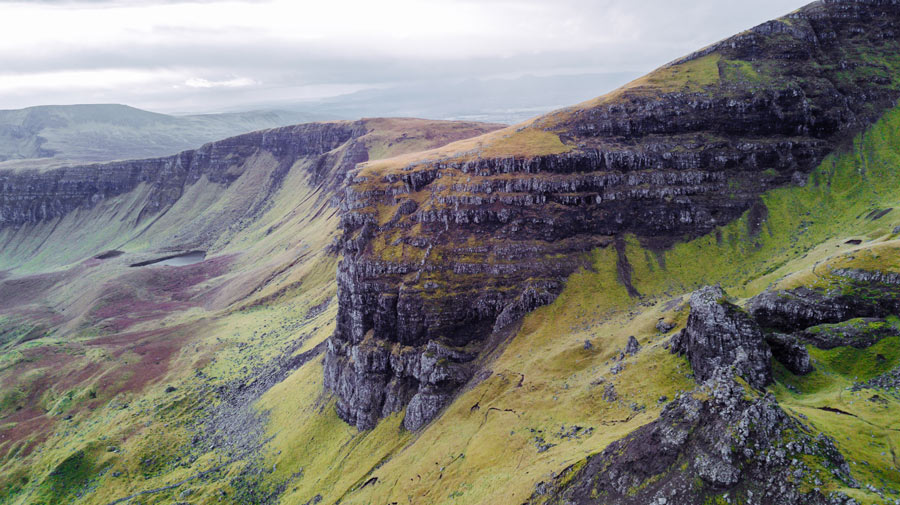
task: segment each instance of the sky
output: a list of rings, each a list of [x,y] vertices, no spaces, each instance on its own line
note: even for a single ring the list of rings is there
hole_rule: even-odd
[[[239,0],[231,1],[131,0],[33,0],[28,2],[0,0],[0,110],[47,104],[122,103],[159,112],[217,112],[304,101],[413,82],[621,72],[647,72],[678,57],[805,5],[805,0]]]

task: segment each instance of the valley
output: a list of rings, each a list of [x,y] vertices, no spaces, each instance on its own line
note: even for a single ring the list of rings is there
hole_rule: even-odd
[[[900,502],[900,130],[900,3],[893,0],[823,0],[675,61],[609,94],[514,125],[394,118],[308,123],[241,134],[167,157],[29,170],[0,167],[0,503],[17,504],[568,504],[749,504],[893,505]]]

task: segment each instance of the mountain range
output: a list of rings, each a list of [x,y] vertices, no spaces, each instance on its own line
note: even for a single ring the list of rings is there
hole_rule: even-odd
[[[212,141],[255,130],[304,122],[322,117],[286,111],[267,111],[187,116],[176,116],[154,113],[122,105],[110,104],[86,104],[65,106],[40,106],[17,110],[0,111],[0,166],[16,167],[49,166],[168,155]]]

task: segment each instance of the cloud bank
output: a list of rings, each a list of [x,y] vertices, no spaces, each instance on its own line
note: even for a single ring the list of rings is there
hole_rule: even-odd
[[[183,1],[171,0],[48,0],[25,2],[0,1],[0,108],[15,108],[48,103],[120,102],[159,111],[211,111],[300,101],[400,83],[460,79],[632,71],[645,72],[693,50],[804,5],[804,0],[510,0],[329,0]]]

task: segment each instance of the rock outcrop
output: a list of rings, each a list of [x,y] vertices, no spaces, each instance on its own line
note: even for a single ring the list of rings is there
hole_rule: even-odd
[[[766,342],[771,350],[773,357],[785,366],[788,370],[797,375],[805,375],[811,373],[814,369],[811,363],[809,354],[804,344],[798,339],[792,335],[779,333],[771,333],[766,336]]]
[[[107,212],[123,234],[136,229],[155,236],[154,246],[161,251],[209,250],[254,222],[268,211],[287,181],[302,182],[315,190],[315,199],[307,202],[330,214],[337,211],[346,174],[359,163],[370,159],[371,155],[401,154],[427,146],[439,146],[449,142],[495,130],[498,126],[489,124],[409,119],[368,119],[364,120],[306,124],[255,132],[219,141],[171,157],[61,168],[49,170],[0,170],[0,232],[3,236],[5,251],[16,261],[25,261],[29,255],[37,252],[26,242],[18,249],[19,240],[44,223],[53,223],[34,233],[50,233],[63,219],[73,215],[85,216],[94,211]],[[168,230],[151,229],[155,224],[178,218],[179,212],[167,213],[178,205],[189,207],[194,214],[190,227],[172,227]],[[199,207],[184,195],[199,195],[219,194],[219,204]],[[118,236],[114,245],[119,248],[124,237]]]
[[[837,285],[829,289],[803,286],[785,291],[767,291],[749,300],[749,313],[727,301],[725,292],[716,287],[707,287],[692,294],[690,301],[691,310],[686,327],[671,339],[671,351],[688,357],[698,381],[707,380],[715,369],[730,365],[754,387],[761,388],[771,382],[772,374],[769,360],[773,357],[794,374],[805,375],[814,370],[806,345],[826,350],[848,346],[861,349],[869,347],[885,338],[900,336],[900,330],[882,317],[900,313],[900,283],[893,282],[899,274],[883,271],[835,270],[828,275]]]
[[[783,291],[767,291],[753,298],[749,305],[749,310],[763,327],[785,332],[792,332],[823,324],[833,324],[859,317],[872,318],[881,318],[896,312],[900,299],[891,291],[881,292],[876,284],[873,290],[880,293],[873,298],[862,297],[852,293],[827,293],[821,290],[804,287]]]
[[[57,219],[77,210],[90,209],[98,203],[130,192],[142,184],[148,188],[138,220],[161,213],[181,198],[189,186],[203,179],[227,187],[244,174],[254,157],[272,156],[274,166],[269,172],[269,180],[258,186],[261,193],[255,200],[261,202],[280,187],[288,172],[301,160],[316,185],[324,185],[324,199],[340,196],[345,174],[359,163],[369,160],[369,144],[380,140],[399,154],[426,146],[436,147],[457,140],[496,130],[497,125],[475,123],[396,119],[369,119],[365,120],[305,124],[259,131],[218,141],[169,157],[69,167],[50,170],[0,170],[0,228],[18,227]],[[403,147],[408,140],[412,146]]]
[[[804,482],[833,478],[854,486],[849,466],[831,439],[821,435],[815,436],[811,430],[785,413],[770,395],[756,397],[739,385],[725,369],[718,369],[707,382],[692,393],[684,393],[666,406],[658,419],[608,446],[602,453],[588,458],[585,464],[565,470],[552,482],[540,484],[528,503],[532,505],[544,504],[589,505],[607,504],[626,505],[671,505],[713,503],[727,495],[731,503],[801,505],[844,503],[842,495],[826,496]]]
[[[821,349],[827,350],[845,346],[850,346],[860,349],[868,348],[885,338],[900,336],[900,330],[885,320],[873,318],[858,318],[835,324],[826,324],[810,327],[797,334],[799,339]]]
[[[788,290],[768,290],[750,300],[747,308],[760,325],[770,331],[776,340],[787,344],[788,340],[802,344],[808,344],[826,350],[844,346],[851,346],[862,349],[871,346],[885,338],[900,335],[900,330],[883,318],[900,313],[900,276],[895,272],[872,270],[840,269],[830,272],[827,276],[834,285],[828,288],[803,286]]]
[[[554,301],[569,274],[585,264],[584,251],[621,243],[625,234],[635,234],[647,247],[664,248],[678,240],[702,235],[748,212],[751,234],[759,233],[768,213],[758,195],[780,185],[806,182],[806,175],[847,137],[873,122],[900,97],[900,72],[889,65],[900,52],[894,40],[900,29],[900,4],[890,0],[827,0],[755,28],[674,63],[607,96],[553,113],[521,126],[448,150],[359,167],[350,173],[343,209],[338,322],[325,359],[325,385],[338,396],[338,411],[343,419],[363,429],[372,427],[379,418],[412,402],[410,426],[419,426],[442,407],[475,367],[447,358],[453,372],[436,376],[437,383],[399,361],[387,364],[378,353],[421,355],[412,362],[423,362],[430,346],[464,352],[465,359],[481,355],[494,339],[490,337],[533,308]],[[637,296],[624,246],[618,247],[620,280],[632,296]]]
[[[790,290],[766,291],[755,297],[749,302],[749,310],[763,327],[785,332],[794,332],[820,325],[840,323],[855,318],[883,318],[900,312],[900,274],[876,270],[838,269],[827,274],[838,284],[832,289],[814,288],[804,286]],[[821,332],[822,337],[815,337],[819,332],[814,330],[804,333],[806,339],[826,345],[828,331]]]
[[[726,300],[725,292],[720,287],[707,287],[693,293],[690,298],[691,311],[685,329],[672,340],[671,348],[672,352],[685,355],[691,364],[696,379],[701,382],[708,380],[718,368],[731,367],[753,387],[762,388],[772,382],[771,360],[772,354],[757,323],[745,311]]]

